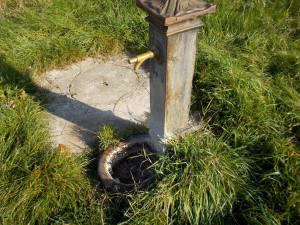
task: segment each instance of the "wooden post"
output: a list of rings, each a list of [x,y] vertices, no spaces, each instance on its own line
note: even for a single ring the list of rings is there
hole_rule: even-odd
[[[149,135],[156,150],[161,153],[165,152],[164,144],[167,139],[175,137],[190,128],[189,120],[192,86],[196,54],[197,40],[197,33],[200,27],[204,25],[199,19],[199,17],[209,13],[214,13],[216,9],[215,5],[197,0],[137,0],[138,5],[149,14],[147,20],[150,26],[150,49],[156,49],[159,53],[159,59],[151,60],[150,73],[150,126],[150,130]]]

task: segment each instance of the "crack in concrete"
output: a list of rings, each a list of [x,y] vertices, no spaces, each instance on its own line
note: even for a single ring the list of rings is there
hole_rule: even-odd
[[[68,86],[68,93],[67,93],[72,99],[77,100],[74,96],[75,95],[77,94],[75,93],[73,93],[71,89],[72,88],[72,84],[75,78],[79,76],[82,72],[82,68],[80,66],[76,65],[79,69],[79,72],[73,77]]]
[[[61,131],[60,135],[63,135],[65,129],[67,125],[67,122],[65,122],[63,129]]]
[[[54,143],[68,144],[73,146],[76,152],[85,149],[96,140],[98,128],[108,122],[116,125],[116,127],[123,129],[127,127],[143,121],[144,112],[148,110],[147,106],[149,101],[147,84],[149,76],[145,74],[143,69],[140,74],[135,73],[131,67],[125,65],[125,60],[121,60],[127,56],[122,55],[119,59],[105,63],[98,60],[94,60],[88,59],[74,65],[69,66],[64,70],[55,70],[47,72],[41,79],[45,79],[44,83],[47,88],[49,97],[56,97],[50,101],[48,110],[53,120],[50,124],[52,136]],[[98,92],[93,92],[97,89],[101,90]],[[137,109],[135,104],[140,104]],[[109,84],[109,88],[103,86]],[[63,122],[59,122],[62,118]]]
[[[143,123],[144,121],[141,119],[139,119],[132,114],[134,113],[130,112],[130,111],[127,105],[127,112],[135,121],[139,123]]]
[[[118,103],[122,101],[120,100],[124,100],[122,99],[124,98],[128,95],[130,95],[134,93],[138,88],[139,86],[139,82],[138,82],[135,87],[132,88],[132,90],[126,93],[119,98],[114,105],[113,110],[111,111],[115,112],[115,109]]]
[[[73,96],[77,94],[75,93],[73,93],[71,89],[73,85],[72,85],[74,81],[77,77],[83,73],[85,73],[91,70],[95,69],[99,67],[99,65],[93,67],[83,71],[81,66],[77,65],[74,66],[77,66],[80,70],[72,79],[69,84],[68,89],[68,93],[67,93],[72,99],[77,100],[77,99]],[[93,62],[96,62],[94,59]]]

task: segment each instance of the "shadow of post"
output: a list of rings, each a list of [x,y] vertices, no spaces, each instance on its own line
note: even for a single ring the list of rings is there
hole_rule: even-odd
[[[109,124],[119,129],[125,129],[129,127],[136,126],[136,123],[128,120],[123,119],[117,116],[110,110],[101,110],[79,101],[65,95],[55,93],[44,89],[39,87],[42,92],[46,93],[48,101],[44,106],[47,110],[47,111],[53,115],[71,123],[76,126],[74,129],[74,135],[76,135],[88,145],[92,147],[96,140],[96,132],[105,124]]]
[[[38,86],[31,79],[29,71],[19,71],[10,65],[2,58],[0,58],[0,75],[2,84],[16,87],[24,89],[29,94],[35,97],[39,101],[43,101],[42,96],[46,96],[46,104],[43,105],[46,110],[53,115],[71,123],[77,128],[74,130],[74,134],[90,147],[94,146],[97,138],[95,133],[105,124],[110,124],[120,129],[124,129],[138,125],[131,121],[115,116],[111,110],[101,110],[72,98],[65,95],[55,93]]]

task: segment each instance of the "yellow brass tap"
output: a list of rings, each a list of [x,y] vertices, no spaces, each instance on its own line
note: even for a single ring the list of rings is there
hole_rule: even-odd
[[[155,53],[152,51],[148,51],[148,52],[141,54],[135,57],[129,59],[128,62],[131,64],[137,63],[135,67],[135,72],[139,72],[138,71],[143,62],[148,59],[155,57]]]

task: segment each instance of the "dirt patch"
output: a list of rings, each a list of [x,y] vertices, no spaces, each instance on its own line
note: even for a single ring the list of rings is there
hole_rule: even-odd
[[[114,179],[118,180],[122,183],[127,184],[138,184],[149,181],[154,177],[154,171],[151,166],[158,158],[151,150],[147,144],[136,144],[130,147],[131,154],[130,154],[118,161],[113,165],[111,174]]]

